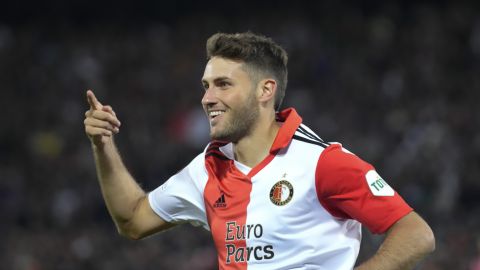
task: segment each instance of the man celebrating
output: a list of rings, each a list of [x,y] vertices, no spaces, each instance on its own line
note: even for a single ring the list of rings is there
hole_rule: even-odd
[[[120,233],[132,239],[139,239],[181,223],[189,222],[211,231],[217,251],[219,269],[353,269],[360,247],[362,224],[374,233],[386,234],[385,240],[375,255],[356,269],[411,269],[425,256],[434,250],[434,237],[430,228],[379,175],[372,166],[339,145],[325,142],[306,126],[293,108],[278,112],[285,93],[287,81],[287,53],[269,38],[251,33],[229,34],[217,33],[207,40],[207,63],[202,80],[205,93],[201,102],[209,120],[211,141],[202,153],[196,157],[182,170],[152,192],[146,194],[127,171],[111,138],[119,131],[120,123],[111,107],[102,105],[91,90],[86,92],[90,108],[86,113],[85,130],[92,144],[100,186],[108,209]]]

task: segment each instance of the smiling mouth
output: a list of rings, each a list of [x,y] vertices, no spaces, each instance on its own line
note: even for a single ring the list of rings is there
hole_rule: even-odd
[[[217,116],[221,115],[226,111],[220,110],[211,110],[213,111],[209,111],[208,114],[209,118],[212,119],[216,118]]]

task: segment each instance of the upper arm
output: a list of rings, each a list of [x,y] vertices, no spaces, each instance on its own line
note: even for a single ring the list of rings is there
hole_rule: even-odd
[[[208,224],[205,211],[205,206],[203,193],[208,177],[204,165],[204,154],[198,156],[186,167],[173,176],[160,186],[148,194],[145,200],[143,213],[152,212],[166,222],[175,224],[184,223],[190,223],[197,226],[200,225],[208,230]]]
[[[430,227],[423,218],[422,218],[415,212],[413,211],[403,217],[396,222],[388,229],[387,233],[387,237],[398,238],[404,241],[408,241],[408,240],[420,243],[420,245],[423,243],[429,246],[433,249],[435,245],[435,242],[433,232]]]
[[[424,257],[435,249],[435,241],[433,233],[428,225],[416,212],[411,212],[404,216],[394,223],[387,231],[386,237],[375,255],[357,267],[356,270],[371,269],[413,269]]]
[[[399,265],[406,265],[405,269],[412,268],[419,261],[428,254],[434,251],[435,247],[435,240],[433,232],[430,227],[417,213],[412,211],[393,224],[388,230],[384,241],[379,251],[383,253],[387,252],[396,255]]]
[[[150,205],[149,201],[147,196],[140,199],[134,211],[134,214],[131,220],[124,226],[124,230],[122,234],[127,236],[132,239],[140,239],[158,232],[165,230],[174,226],[175,224],[167,222],[154,212]]]
[[[202,152],[188,166],[174,175],[164,183],[139,200],[134,211],[134,215],[126,227],[131,235],[127,235],[131,238],[137,239],[145,237],[154,233],[159,232],[174,226],[176,224],[189,222],[194,225],[201,225],[208,230],[208,223],[206,218],[203,191],[205,185],[208,178],[204,165],[204,156]]]
[[[398,220],[413,210],[376,172],[373,166],[362,160],[358,157],[342,148],[338,143],[337,145],[332,145],[323,151],[319,158],[316,174],[316,182],[317,194],[322,205],[335,217],[353,219],[357,220],[367,227],[374,233],[384,233],[393,224]]]

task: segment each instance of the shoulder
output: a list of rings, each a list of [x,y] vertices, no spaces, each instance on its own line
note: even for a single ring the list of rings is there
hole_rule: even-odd
[[[310,145],[311,146],[318,146],[322,148],[326,148],[330,146],[330,143],[326,142],[307,126],[303,124],[300,124],[298,128],[296,130],[292,138],[292,141],[296,141],[305,143]]]
[[[346,171],[350,169],[360,168],[364,169],[370,166],[370,165],[348,150],[343,147],[341,143],[335,142],[328,142],[319,137],[318,135],[307,126],[301,123],[292,137],[292,142],[298,142],[297,145],[301,145],[311,148],[319,150],[314,152],[318,154],[317,169],[319,173],[321,169],[322,174],[334,171]]]
[[[318,168],[328,171],[335,170],[339,170],[344,171],[352,169],[364,169],[371,165],[366,162],[353,153],[346,149],[339,143],[331,143],[322,153],[319,157],[318,162]]]
[[[321,154],[318,159],[315,175],[316,176],[317,188],[320,190],[326,191],[334,189],[343,188],[344,190],[347,186],[354,187],[364,184],[356,179],[364,177],[368,171],[373,170],[373,166],[346,149],[340,143],[333,143],[325,149]]]
[[[208,150],[210,146],[210,144],[208,144],[202,152],[198,154],[184,167],[176,173],[173,177],[176,178],[187,178],[192,180],[196,179],[201,178],[207,174],[205,163],[205,159],[206,159],[208,153],[212,152]]]
[[[194,157],[191,161],[183,170],[187,169],[192,170],[196,170],[204,168],[204,166],[205,152],[201,152],[203,153],[199,153],[195,158]]]

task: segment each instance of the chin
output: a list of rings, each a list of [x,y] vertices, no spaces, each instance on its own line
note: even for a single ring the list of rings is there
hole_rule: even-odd
[[[223,136],[220,136],[215,134],[211,134],[210,137],[212,140],[227,141],[228,139]]]
[[[222,134],[218,132],[214,133],[216,132],[212,132],[210,133],[210,137],[212,140],[225,141],[231,141],[229,136],[226,134]]]
[[[219,140],[221,139],[221,135],[220,137],[219,134],[215,132],[210,132],[210,138],[213,140]]]

